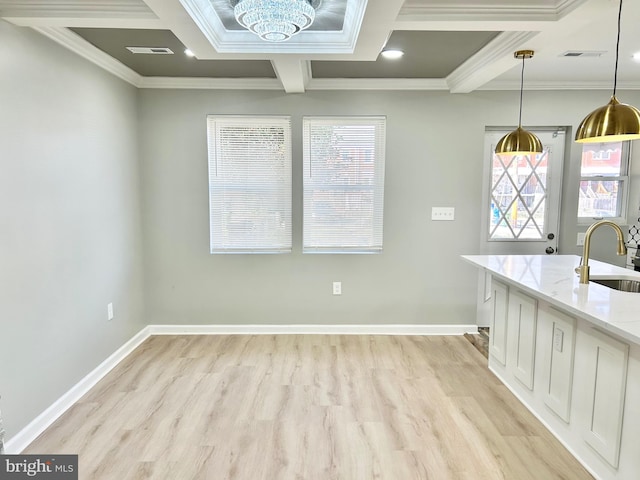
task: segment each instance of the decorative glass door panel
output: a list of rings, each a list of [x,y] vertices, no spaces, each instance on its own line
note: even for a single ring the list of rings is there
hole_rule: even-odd
[[[543,240],[545,232],[545,214],[548,195],[547,188],[548,158],[550,153],[546,148],[543,153],[536,155],[508,156],[504,155],[493,155],[490,192],[491,210],[489,230],[489,240],[515,240],[520,239]]]

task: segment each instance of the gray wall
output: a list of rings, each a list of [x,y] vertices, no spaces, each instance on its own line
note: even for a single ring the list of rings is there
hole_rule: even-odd
[[[9,439],[113,352],[142,327],[141,240],[137,138],[137,90],[31,30],[15,27],[0,20],[0,307],[0,403]],[[115,318],[107,322],[107,302],[114,302]]]
[[[458,146],[455,133],[441,128],[441,118],[422,109],[437,111],[453,104],[461,116],[465,109],[465,97],[433,96],[433,102],[425,102],[424,96],[353,92],[312,92],[302,95],[289,95],[279,92],[144,91],[140,91],[141,111],[140,122],[145,244],[146,299],[149,323],[263,323],[284,324],[337,323],[473,323],[475,309],[473,296],[464,297],[450,287],[462,269],[466,275],[459,279],[462,291],[475,288],[470,267],[462,267],[458,254],[476,245],[477,224],[468,199],[479,197],[481,162],[471,163],[469,175],[442,176],[452,170],[451,155],[441,149],[442,141]],[[291,114],[293,119],[294,185],[293,197],[294,253],[289,255],[209,255],[208,250],[208,192],[205,118],[207,113]],[[385,196],[385,247],[382,255],[301,255],[301,115],[335,114],[344,115],[387,114],[387,155]],[[445,205],[458,204],[457,223],[430,223],[430,208],[436,198]],[[477,112],[470,136],[482,143],[484,126]],[[477,157],[472,144],[459,146],[458,156]],[[342,281],[343,296],[331,296],[331,281]],[[458,235],[462,223],[471,226]]]
[[[295,96],[276,92],[137,90],[30,30],[14,27],[0,21],[0,306],[0,393],[5,424],[10,438],[147,323],[258,324],[365,323],[451,324],[475,322],[476,271],[458,258],[461,253],[476,253],[479,248],[484,126],[511,126],[517,115],[517,92],[478,92],[464,96],[440,92],[312,92]],[[291,114],[294,127],[294,253],[289,255],[209,255],[205,116],[209,114]],[[385,209],[385,249],[381,255],[301,255],[301,119],[303,115],[361,115],[367,114],[388,116]],[[525,116],[528,124],[574,126],[591,109],[608,101],[608,92],[567,92],[527,92]],[[578,253],[575,244],[579,150],[570,142],[565,170],[560,253]],[[456,206],[456,222],[430,222],[431,206]],[[620,92],[621,99],[640,105],[640,92]],[[343,296],[331,296],[331,281],[343,281]],[[595,244],[596,255],[611,256],[612,247]],[[106,303],[114,302],[115,320],[106,320]],[[632,192],[632,209],[636,208],[640,195]]]
[[[459,254],[479,252],[484,126],[511,126],[517,117],[518,92],[476,92],[465,96],[440,92],[316,92],[294,95],[268,91],[219,91],[141,90],[140,126],[143,196],[147,317],[150,323],[187,324],[290,324],[327,323],[350,324],[369,323],[446,324],[473,323],[475,318],[476,273],[459,259]],[[294,252],[289,255],[209,255],[208,250],[208,198],[205,116],[209,114],[291,114],[293,126],[294,190],[293,194]],[[384,235],[384,252],[380,255],[301,255],[301,120],[303,115],[366,115],[387,115],[387,142]],[[526,92],[525,118],[530,125],[574,127],[591,110],[607,101],[609,92],[562,92]],[[569,141],[564,179],[560,253],[577,253],[576,240],[577,185],[581,150]],[[456,206],[455,222],[430,222],[431,206]],[[331,281],[343,281],[343,296],[331,296]],[[638,93],[621,93],[627,101],[638,104]],[[599,242],[593,242],[597,257]],[[605,258],[610,249],[602,248]]]

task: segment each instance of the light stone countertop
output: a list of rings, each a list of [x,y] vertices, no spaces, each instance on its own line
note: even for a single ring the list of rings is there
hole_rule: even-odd
[[[578,276],[574,270],[579,264],[581,257],[573,255],[462,255],[464,260],[490,273],[498,279],[518,287],[524,292],[549,303],[573,316],[585,319],[603,330],[608,331],[640,346],[640,293],[621,292],[595,283],[580,284]],[[624,268],[589,259],[590,277],[622,276],[640,281],[640,273]]]

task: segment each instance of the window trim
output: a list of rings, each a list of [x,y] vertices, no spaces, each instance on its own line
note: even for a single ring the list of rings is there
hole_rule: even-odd
[[[613,181],[620,182],[620,189],[622,189],[622,194],[618,198],[620,205],[620,215],[613,217],[590,217],[577,215],[577,225],[582,226],[587,226],[596,221],[603,220],[608,220],[623,226],[628,224],[629,202],[630,191],[631,147],[631,141],[622,141],[621,160],[620,170],[627,174],[614,176],[605,175],[599,176],[582,176],[582,155],[583,149],[580,153],[580,158],[578,188],[578,207],[580,200],[580,184],[584,181]],[[587,144],[583,144],[582,150]]]

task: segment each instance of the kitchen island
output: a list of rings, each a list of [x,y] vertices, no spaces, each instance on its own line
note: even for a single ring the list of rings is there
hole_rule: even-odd
[[[636,479],[640,477],[640,293],[621,292],[596,283],[580,284],[575,269],[581,260],[579,256],[547,255],[485,255],[461,257],[491,275],[492,280],[480,302],[486,302],[490,307],[489,367],[512,392],[521,400],[597,479]],[[623,277],[640,280],[640,273],[600,262],[591,260],[591,278]]]

